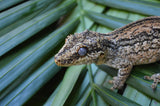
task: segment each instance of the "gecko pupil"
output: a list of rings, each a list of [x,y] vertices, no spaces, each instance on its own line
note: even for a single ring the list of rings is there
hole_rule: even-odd
[[[83,47],[78,50],[78,54],[81,56],[85,56],[87,53],[87,49]]]

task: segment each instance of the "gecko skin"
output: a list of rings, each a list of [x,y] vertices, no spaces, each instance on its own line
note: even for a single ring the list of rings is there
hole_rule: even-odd
[[[64,45],[61,49],[55,56],[55,63],[60,66],[67,66],[83,64],[87,64],[94,63],[98,65],[103,64],[105,64],[111,67],[118,69],[118,74],[115,78],[114,76],[112,81],[108,81],[114,85],[111,89],[120,89],[124,84],[131,71],[131,70],[134,65],[147,64],[155,62],[160,60],[160,16],[153,16],[151,17],[145,18],[129,24],[121,28],[117,29],[116,30],[106,34],[100,33],[95,32],[87,30],[81,33],[76,33],[67,37]],[[145,76],[144,78],[149,80],[153,80],[152,88],[155,89],[157,85],[160,81],[160,73],[156,74],[155,74],[150,77],[149,76]]]

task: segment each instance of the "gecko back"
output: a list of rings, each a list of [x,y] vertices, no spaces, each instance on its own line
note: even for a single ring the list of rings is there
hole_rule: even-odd
[[[145,18],[141,20],[134,22],[116,30],[106,34],[99,33],[87,30],[81,33],[77,33],[69,36],[67,37],[64,45],[61,49],[55,56],[55,63],[58,65],[63,66],[67,66],[83,64],[87,64],[94,63],[99,65],[100,64],[105,64],[111,67],[118,69],[118,75],[115,77],[109,82],[113,84],[113,87],[110,89],[118,89],[122,88],[131,71],[133,66],[135,65],[146,64],[152,63],[157,61],[160,60],[160,16],[154,16],[146,18]],[[154,83],[152,84],[152,88],[155,89],[157,85],[160,80],[160,72],[159,74],[155,74],[151,77],[147,76],[144,77],[145,79],[154,80]]]
[[[134,64],[132,65],[146,64],[155,62],[159,60],[160,60],[160,17],[158,16],[151,16],[153,17],[146,18],[132,23],[117,30],[110,33],[113,35],[112,38],[113,42],[116,42],[118,50],[118,55],[122,57],[123,58],[127,58]]]

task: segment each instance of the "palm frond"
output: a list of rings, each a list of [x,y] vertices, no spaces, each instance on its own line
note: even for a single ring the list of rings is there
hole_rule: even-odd
[[[160,106],[160,85],[158,85],[156,91],[152,91],[151,87],[152,82],[143,79],[143,76],[159,72],[160,68],[160,64],[156,63],[147,65],[135,66],[130,77],[129,77],[123,90],[116,90],[113,92],[108,89],[112,86],[107,81],[117,74],[117,70],[104,65],[96,66],[95,64],[87,65],[72,66],[68,68],[58,67],[54,61],[54,56],[64,43],[66,36],[72,33],[81,32],[86,29],[88,29],[102,33],[106,33],[123,26],[133,21],[152,15],[160,15],[160,0],[84,0],[36,0],[32,1],[16,0],[9,2],[9,0],[1,0],[0,3],[0,68],[0,106],[11,105],[27,105],[64,106],[78,106],[82,105],[105,106],[113,105],[126,106],[136,106],[140,105],[145,106]]]

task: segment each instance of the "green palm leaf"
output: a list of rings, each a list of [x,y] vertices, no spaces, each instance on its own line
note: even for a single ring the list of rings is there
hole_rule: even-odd
[[[87,65],[72,66],[68,68],[58,67],[54,62],[54,56],[63,44],[67,35],[77,32],[81,32],[86,29],[88,29],[103,33],[109,32],[116,28],[122,27],[128,23],[135,21],[149,15],[160,15],[160,1],[156,0],[82,0],[35,0],[33,1],[17,0],[10,2],[7,0],[2,0],[0,3],[0,46],[0,106],[11,105],[28,105],[63,106],[79,106],[83,105],[104,106],[114,105],[125,106],[134,106],[138,105],[147,106],[160,106],[160,85],[158,85],[156,91],[152,91],[151,87],[152,82],[143,79],[143,75],[151,75],[160,71],[160,64],[156,63],[147,65],[135,66],[131,74],[126,83],[126,86],[121,90],[110,91],[109,89],[111,86],[107,81],[117,74],[117,70],[104,65],[96,66],[95,64]]]

